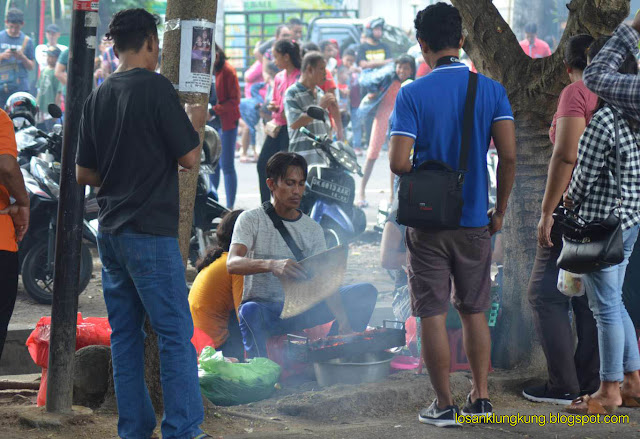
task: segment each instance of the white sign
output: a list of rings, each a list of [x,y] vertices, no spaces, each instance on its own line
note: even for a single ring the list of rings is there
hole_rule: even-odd
[[[212,77],[213,65],[215,61],[215,23],[202,20],[181,21],[181,40],[179,81],[178,90],[182,92],[209,93],[212,85]]]

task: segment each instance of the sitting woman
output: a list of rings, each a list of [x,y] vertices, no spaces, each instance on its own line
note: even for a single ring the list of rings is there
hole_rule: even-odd
[[[221,351],[225,357],[234,357],[242,360],[244,356],[243,344],[238,322],[237,312],[242,300],[243,288],[243,276],[229,274],[226,267],[228,252],[235,223],[242,210],[235,210],[224,216],[216,231],[217,246],[210,249],[204,257],[198,262],[196,267],[198,274],[190,291],[188,299],[193,320],[194,326],[208,335],[211,339],[216,350]]]

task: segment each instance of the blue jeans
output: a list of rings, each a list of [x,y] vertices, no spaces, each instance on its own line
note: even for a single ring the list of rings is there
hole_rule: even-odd
[[[258,94],[258,97],[246,98],[241,99],[240,110],[241,117],[247,125],[250,133],[250,144],[255,146],[256,142],[256,126],[260,120],[260,116],[258,106],[264,103],[263,99]]]
[[[640,370],[640,355],[638,349],[638,343],[634,327],[622,300],[622,287],[628,262],[638,236],[639,227],[635,226],[623,232],[625,260],[620,264],[583,276],[590,307],[597,322],[600,359],[600,380],[607,382],[623,382],[624,373]]]
[[[352,139],[352,144],[353,148],[362,148],[362,140],[363,128],[362,121],[360,116],[359,107],[352,107],[350,110],[351,123],[353,136]]]
[[[235,150],[238,130],[237,125],[234,129],[221,131],[221,135],[222,151],[219,163],[213,176],[213,183],[217,191],[220,180],[220,170],[224,175],[225,191],[227,208],[232,209],[234,205],[237,191],[237,174],[235,168]]]
[[[149,439],[156,425],[156,419],[144,377],[144,338],[143,325],[147,314],[154,330],[157,334],[161,366],[161,379],[165,412],[162,424],[162,436],[166,439],[191,439],[202,432],[199,426],[203,421],[204,414],[198,378],[196,350],[190,341],[194,330],[187,297],[188,293],[185,277],[185,272],[176,238],[143,234],[128,229],[116,234],[98,233],[98,249],[103,266],[102,279],[105,301],[112,330],[111,345],[115,390],[119,415],[118,434],[122,439]]]
[[[239,312],[241,330],[246,353],[250,357],[267,357],[266,346],[267,339],[271,336],[285,334],[313,327],[330,322],[335,319],[326,302],[322,302],[304,313],[287,319],[279,319],[283,306],[283,302],[247,301],[241,305]],[[349,286],[341,287],[339,291],[346,314],[352,329],[356,332],[361,332],[365,330],[375,307],[378,292],[373,285],[366,283],[362,283]],[[339,327],[337,321],[332,325],[329,335],[337,335]]]

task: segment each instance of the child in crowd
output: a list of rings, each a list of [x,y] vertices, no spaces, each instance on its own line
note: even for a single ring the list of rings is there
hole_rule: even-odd
[[[53,126],[53,121],[47,110],[49,104],[54,103],[61,107],[62,99],[62,85],[59,80],[55,77],[55,67],[61,52],[59,48],[55,46],[50,46],[47,51],[47,66],[42,72],[40,77],[37,82],[37,103],[39,110],[38,120],[37,121],[40,128],[46,131],[50,131]]]

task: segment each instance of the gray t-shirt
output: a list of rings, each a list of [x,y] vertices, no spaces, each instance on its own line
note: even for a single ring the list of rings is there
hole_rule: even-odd
[[[262,207],[243,212],[238,218],[235,226],[231,244],[241,244],[246,246],[248,250],[247,256],[254,259],[295,259],[293,254],[267,214]],[[285,226],[306,258],[326,250],[326,244],[323,230],[319,224],[303,213],[298,220],[282,220]],[[256,299],[272,302],[284,302],[284,295],[281,283],[272,273],[261,273],[244,277],[243,302]]]

